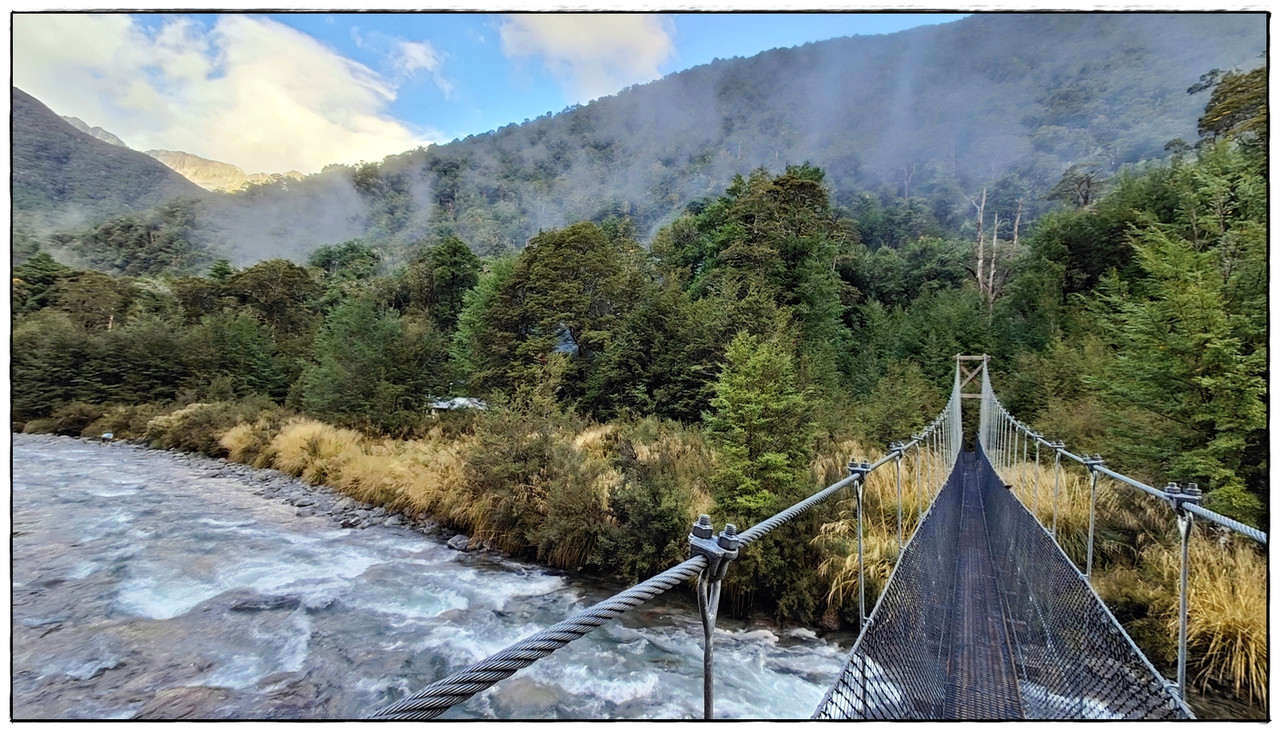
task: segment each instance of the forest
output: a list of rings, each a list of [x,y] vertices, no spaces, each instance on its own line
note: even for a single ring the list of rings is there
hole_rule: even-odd
[[[114,249],[110,274],[64,265],[38,251],[13,270],[12,419],[16,431],[127,438],[278,468],[393,508],[433,518],[511,554],[628,581],[643,578],[684,557],[689,524],[700,512],[747,528],[838,477],[850,455],[870,460],[923,426],[946,402],[956,354],[990,354],[996,391],[1011,410],[1042,433],[1147,483],[1198,482],[1210,508],[1256,526],[1267,526],[1266,69],[1208,73],[1192,91],[1205,106],[1195,143],[1169,141],[1169,161],[1126,166],[1112,175],[1074,166],[1038,200],[996,187],[972,193],[969,220],[949,227],[904,197],[865,195],[838,204],[820,161],[738,174],[721,193],[695,199],[647,242],[628,212],[540,231],[517,253],[477,256],[475,243],[453,235],[423,239],[403,262],[387,262],[381,249],[361,237],[317,248],[303,264],[276,258],[240,268],[218,259],[198,276],[176,247],[171,268],[134,272],[128,250]],[[828,627],[851,621],[837,515],[814,513],[776,532],[737,562],[726,584],[726,611]],[[1174,581],[1133,549],[1153,544],[1137,520],[1115,519],[1102,552],[1103,588],[1154,661],[1169,663],[1167,621]],[[1261,624],[1220,631],[1261,637],[1263,654],[1206,669],[1200,680],[1265,700],[1265,613]],[[432,405],[463,394],[482,399],[483,409],[446,411]],[[1240,565],[1265,576],[1265,559],[1254,555]],[[142,214],[129,214],[114,224],[126,232]]]

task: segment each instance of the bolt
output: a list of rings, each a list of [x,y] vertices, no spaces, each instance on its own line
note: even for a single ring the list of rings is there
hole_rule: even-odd
[[[701,514],[692,529],[692,534],[697,537],[703,539],[710,539],[713,534],[713,528],[708,514]]]
[[[1203,494],[1196,483],[1190,483],[1183,492],[1187,496],[1189,500],[1197,501],[1201,498]]]
[[[1177,483],[1173,482],[1168,482],[1164,489],[1164,492],[1169,495],[1173,495],[1175,496],[1181,494],[1181,489]]]
[[[718,545],[722,548],[728,550],[737,550],[739,543],[735,524],[726,524],[717,539]]]

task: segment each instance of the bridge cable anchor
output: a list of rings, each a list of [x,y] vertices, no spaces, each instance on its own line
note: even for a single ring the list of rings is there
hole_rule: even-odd
[[[704,633],[704,719],[714,719],[714,676],[713,639],[721,591],[721,585],[730,563],[739,556],[740,541],[734,524],[726,524],[722,532],[716,535],[708,514],[701,514],[689,534],[690,556],[706,556],[708,566],[698,575],[696,592]]]

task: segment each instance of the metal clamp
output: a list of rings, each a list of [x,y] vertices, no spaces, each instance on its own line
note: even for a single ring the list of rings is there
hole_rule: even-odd
[[[847,469],[850,476],[859,478],[859,483],[865,482],[865,477],[870,471],[870,463],[866,462],[860,462],[856,459],[851,459],[847,465]]]
[[[1105,462],[1101,456],[1097,454],[1092,457],[1084,456],[1084,464],[1090,472],[1095,472],[1100,467],[1104,467]]]
[[[691,556],[701,555],[707,557],[708,565],[706,572],[711,581],[719,583],[726,575],[729,563],[739,555],[739,542],[735,524],[726,524],[721,534],[713,534],[713,528],[708,515],[702,514],[692,528],[689,538]]]
[[[1163,491],[1171,506],[1180,517],[1186,515],[1185,504],[1200,504],[1203,498],[1203,493],[1196,483],[1189,483],[1185,489],[1180,487],[1177,483],[1169,482]]]

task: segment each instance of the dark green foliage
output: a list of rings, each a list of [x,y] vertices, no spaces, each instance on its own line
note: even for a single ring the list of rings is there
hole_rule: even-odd
[[[276,347],[269,332],[250,311],[220,312],[206,316],[185,334],[181,350],[194,385],[203,392],[215,387],[224,393],[217,395],[228,399],[241,398],[255,393],[283,398],[287,378],[276,364]]]
[[[97,402],[135,404],[151,401],[166,401],[174,399],[187,373],[181,358],[181,333],[172,323],[152,315],[141,315],[108,332],[93,334],[91,341],[93,361],[84,365],[82,377],[93,386],[92,399]]]
[[[57,262],[46,252],[38,252],[14,269],[12,287],[12,313],[18,315],[37,311],[54,303],[57,292],[55,286],[62,277],[72,274],[73,270]]]
[[[109,273],[136,276],[166,272],[175,273],[191,272],[202,268],[209,258],[202,241],[204,234],[198,230],[194,201],[183,199],[167,203],[143,213],[123,214],[109,218],[79,238],[71,247],[72,251],[85,259],[95,268]]]
[[[57,308],[67,313],[83,328],[98,330],[108,330],[122,319],[136,291],[128,281],[115,279],[95,271],[85,271],[61,277],[54,287],[54,301]]]
[[[692,518],[690,509],[695,499],[693,486],[705,476],[697,470],[705,467],[696,451],[689,446],[690,435],[674,423],[650,418],[636,422],[622,422],[616,450],[615,466],[622,476],[622,482],[609,492],[609,509],[616,522],[599,540],[598,550],[614,567],[613,571],[622,578],[635,581],[652,576],[684,558],[688,549],[687,534]]]
[[[1113,346],[1115,357],[1098,376],[1096,386],[1118,410],[1113,436],[1116,452],[1125,459],[1160,472],[1155,478],[1193,479],[1212,488],[1208,502],[1218,503],[1242,520],[1257,522],[1262,506],[1256,496],[1246,501],[1246,477],[1256,493],[1265,490],[1265,466],[1247,464],[1245,455],[1256,455],[1265,441],[1266,420],[1265,261],[1265,216],[1258,202],[1247,199],[1262,192],[1261,176],[1242,165],[1230,165],[1230,152],[1216,149],[1189,175],[1176,176],[1186,182],[1183,217],[1200,220],[1194,229],[1199,238],[1189,241],[1168,228],[1153,226],[1136,231],[1133,244],[1144,276],[1130,288],[1117,279],[1109,280],[1100,300],[1104,337]],[[1213,500],[1218,489],[1231,496],[1230,500]],[[1225,205],[1231,213],[1210,215]]]
[[[858,410],[863,436],[870,445],[887,448],[889,441],[906,439],[920,430],[940,412],[945,403],[944,393],[925,378],[917,363],[893,361],[872,391],[860,405]]]
[[[278,336],[296,335],[310,327],[314,317],[311,309],[313,302],[322,292],[320,284],[314,280],[307,270],[286,260],[276,259],[262,262],[227,277],[222,291],[235,298],[240,305],[251,307]]]
[[[365,279],[375,274],[382,256],[379,253],[359,239],[353,239],[341,244],[320,246],[307,258],[307,265],[323,269],[327,277],[333,280],[342,280]]]
[[[456,330],[458,318],[464,306],[465,295],[478,283],[481,266],[480,261],[465,243],[455,237],[447,237],[444,241],[426,252],[424,259],[430,273],[431,293],[428,310],[442,332],[451,333]]]
[[[528,383],[553,352],[570,354],[569,371],[562,385],[567,397],[577,396],[595,363],[604,352],[612,330],[630,305],[634,293],[629,290],[625,254],[593,224],[581,223],[562,230],[541,233],[516,259],[509,271],[486,278],[460,317],[459,346],[464,363],[472,370],[472,386],[482,391],[497,389],[509,390]]]
[[[1198,124],[1199,135],[1216,140],[1234,140],[1251,150],[1266,151],[1268,138],[1267,87],[1268,68],[1264,65],[1247,72],[1231,71],[1223,74],[1217,69],[1202,76],[1200,83],[1190,88],[1188,93],[1195,93],[1210,86],[1213,90]]]
[[[401,430],[415,426],[418,415],[424,413],[432,397],[446,394],[450,383],[446,340],[435,328],[433,323],[419,316],[400,317],[393,312],[383,311],[360,299],[339,304],[326,318],[311,346],[309,362],[305,365],[297,383],[302,405],[307,412],[343,424],[370,424],[384,430]]]
[[[711,412],[705,416],[707,440],[718,449],[718,463],[710,484],[717,506],[717,518],[746,529],[811,493],[808,466],[814,452],[817,433],[808,394],[799,386],[791,355],[778,342],[767,342],[742,333],[729,344],[725,366],[716,383]],[[776,605],[776,616],[812,618],[821,593],[812,574],[794,571],[814,560],[807,538],[816,527],[811,516],[785,526],[743,552],[725,586],[731,603],[741,610],[752,607],[756,595],[768,605]]]

